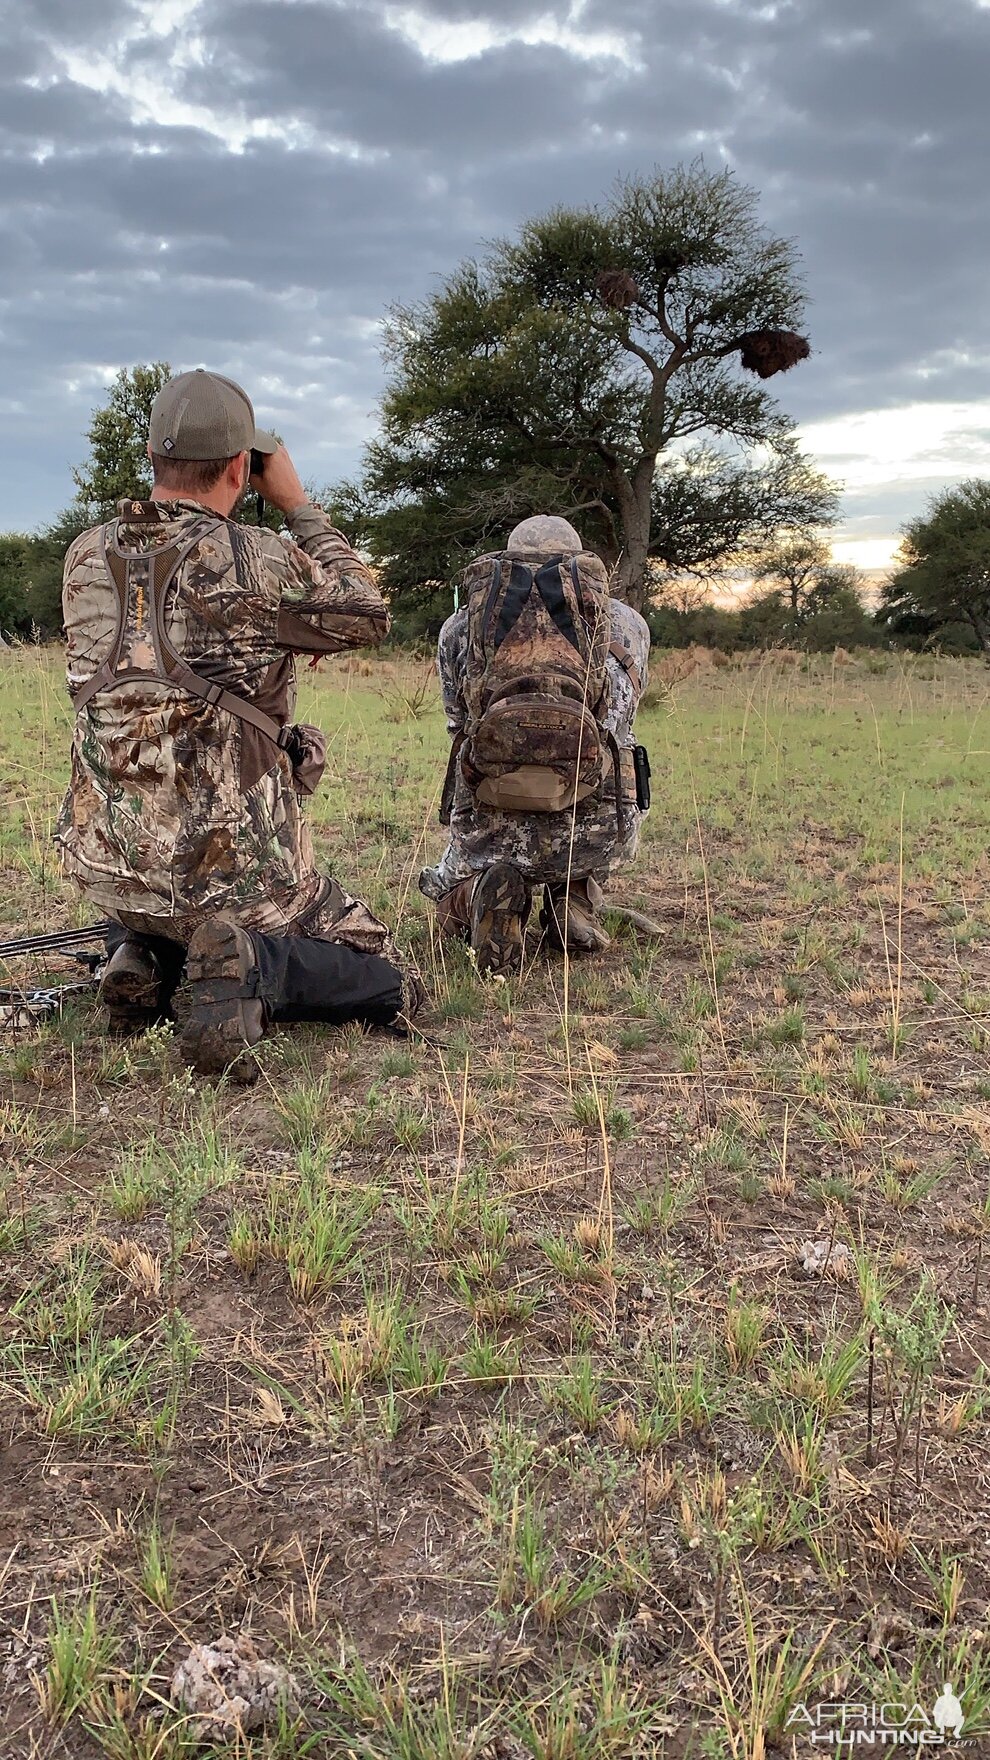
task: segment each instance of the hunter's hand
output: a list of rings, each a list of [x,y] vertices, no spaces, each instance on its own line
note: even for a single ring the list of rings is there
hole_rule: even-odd
[[[263,474],[249,476],[250,487],[283,514],[288,515],[308,502],[308,497],[285,446],[280,446],[276,452],[265,457]]]

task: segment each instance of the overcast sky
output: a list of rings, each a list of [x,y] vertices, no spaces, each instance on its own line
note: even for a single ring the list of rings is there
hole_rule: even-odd
[[[810,296],[811,360],[774,385],[822,465],[847,482],[843,553],[869,566],[884,561],[898,525],[944,482],[990,470],[990,347],[986,338],[990,0],[471,0],[0,0],[4,52],[0,72],[0,529],[32,529],[71,500],[70,466],[83,457],[89,412],[118,366],[164,357],[177,369],[206,364],[243,381],[263,422],[279,428],[305,475],[327,483],[356,469],[380,391],[379,322],[389,302],[424,295],[462,257],[549,205],[595,202],[617,176],[703,156],[712,169],[727,163],[762,192],[763,219],[799,242]]]

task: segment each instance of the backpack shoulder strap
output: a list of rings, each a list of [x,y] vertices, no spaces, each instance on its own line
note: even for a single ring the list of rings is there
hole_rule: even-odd
[[[126,562],[116,545],[118,521],[114,520],[102,529],[100,544],[101,559],[108,573],[116,598],[116,624],[109,657],[97,669],[91,677],[73,695],[74,709],[81,710],[99,691],[109,688],[114,682],[125,635],[127,612]]]
[[[562,555],[550,559],[541,566],[536,576],[536,584],[541,598],[554,624],[567,641],[580,652],[581,642],[574,616],[563,589],[560,574],[560,569],[564,559]],[[571,558],[570,573],[577,601],[580,605],[581,590],[577,569],[576,558]]]
[[[220,710],[245,721],[283,748],[291,737],[289,730],[246,699],[201,676],[185,662],[168,637],[164,621],[165,596],[186,558],[202,541],[225,522],[215,519],[198,523],[184,542],[132,554],[121,551],[117,543],[117,521],[105,532],[102,549],[104,563],[117,596],[117,625],[111,655],[72,698],[77,713],[99,692],[133,677],[148,677],[148,673],[117,672],[125,634],[128,607],[132,586],[136,594],[147,593],[151,639],[157,664],[156,677],[173,684]]]
[[[493,649],[497,650],[516,624],[531,593],[534,577],[529,567],[521,561],[510,559],[508,577],[493,634]],[[490,608],[486,608],[486,626],[490,626],[490,619],[504,578],[503,559],[498,558],[491,596]]]
[[[610,640],[608,652],[618,663],[627,674],[638,696],[642,690],[642,679],[638,668],[623,645],[614,638]]]
[[[168,677],[171,669],[167,661],[174,653],[165,635],[159,614],[162,596],[188,554],[219,523],[213,519],[204,526],[200,521],[185,542],[134,552],[123,551],[118,544],[119,521],[115,520],[102,534],[101,558],[116,596],[116,628],[109,657],[72,698],[77,712],[86,706],[95,695],[118,684],[149,676]],[[157,666],[153,676],[145,669],[120,668],[132,599],[136,609],[138,625],[145,625],[145,607],[148,613],[147,622]]]
[[[150,587],[153,640],[161,672],[168,680],[222,712],[228,713],[249,724],[281,746],[291,737],[287,728],[259,709],[247,699],[205,678],[190,667],[169,639],[165,628],[164,615],[165,596],[181,566],[192,550],[224,522],[217,520],[199,528],[180,546],[168,546],[151,553]]]

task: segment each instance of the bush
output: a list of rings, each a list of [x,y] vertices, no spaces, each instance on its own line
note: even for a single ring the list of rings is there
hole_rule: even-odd
[[[750,599],[738,614],[739,642],[743,647],[769,648],[792,644],[794,625],[789,609],[781,592],[775,589]]]
[[[0,633],[6,636],[30,637],[37,632],[44,638],[56,637],[62,629],[61,591],[63,548],[51,535],[4,534],[0,538]]]
[[[407,599],[397,604],[394,599],[390,600],[392,621],[388,642],[390,646],[435,652],[441,627],[454,609],[452,590],[439,587],[434,594],[411,602]]]
[[[873,646],[881,639],[880,633],[856,592],[843,588],[836,591],[819,606],[814,604],[811,611],[795,632],[795,644],[813,652],[829,652],[838,647],[849,649]]]
[[[739,614],[708,603],[687,610],[661,604],[647,607],[644,614],[650,630],[653,646],[660,648],[685,648],[696,644],[729,652],[740,646]]]

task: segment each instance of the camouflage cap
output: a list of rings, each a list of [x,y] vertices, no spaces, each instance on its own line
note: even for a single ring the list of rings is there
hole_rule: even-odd
[[[279,443],[272,434],[256,428],[252,403],[242,388],[228,378],[199,368],[172,378],[163,387],[152,406],[149,425],[149,445],[154,454],[179,460],[220,460],[255,449],[267,455],[277,450]]]
[[[573,554],[581,553],[583,548],[581,539],[574,527],[563,517],[542,514],[529,517],[518,524],[509,535],[506,547],[508,551],[522,551]]]

